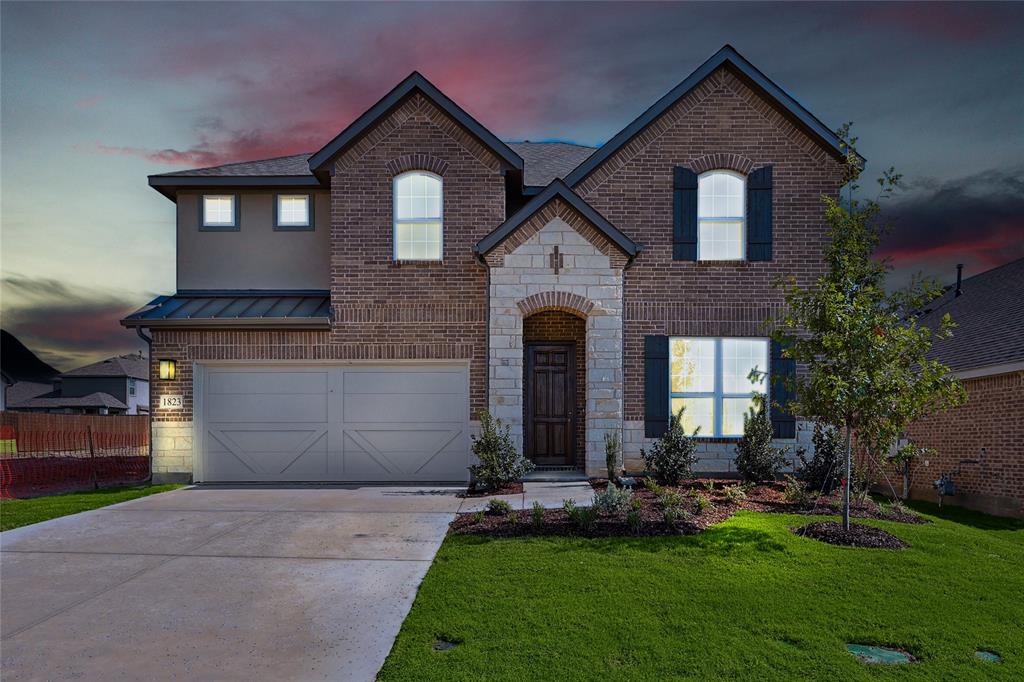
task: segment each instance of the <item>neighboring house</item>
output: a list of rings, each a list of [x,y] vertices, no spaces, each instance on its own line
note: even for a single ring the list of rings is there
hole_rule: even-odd
[[[912,464],[909,493],[914,497],[935,500],[933,484],[942,474],[950,474],[958,494],[945,500],[990,513],[1024,517],[1024,258],[960,281],[929,306],[929,310],[921,319],[922,323],[933,328],[947,312],[956,325],[952,338],[935,341],[930,357],[949,366],[962,381],[968,395],[967,403],[958,408],[935,414],[917,422],[906,434],[917,444],[934,450]]]
[[[54,381],[52,389],[44,393],[8,401],[11,410],[72,414],[136,415],[149,413],[149,363],[141,353],[136,353],[114,357],[60,374]]]
[[[795,369],[769,344],[763,322],[783,304],[772,282],[783,274],[807,285],[824,271],[822,253],[827,237],[820,196],[837,194],[843,182],[844,154],[836,135],[728,45],[597,150],[564,143],[504,143],[417,72],[411,75],[315,153],[151,176],[148,183],[177,204],[177,289],[122,321],[151,333],[153,369],[174,362],[174,379],[155,380],[153,396],[154,477],[214,481],[465,481],[477,415],[484,408],[510,425],[514,440],[537,465],[603,473],[605,435],[622,433],[627,467],[640,468],[640,449],[665,431],[671,411],[685,405],[688,427],[701,426],[702,471],[732,472],[735,443],[753,393],[769,387],[747,380],[752,367],[787,375]],[[780,444],[808,441],[808,425],[777,409],[771,414]]]
[[[0,392],[0,410],[5,410],[11,404],[51,392],[53,388],[53,382],[60,372],[40,359],[14,336],[5,330],[0,330],[0,378],[2,385]]]

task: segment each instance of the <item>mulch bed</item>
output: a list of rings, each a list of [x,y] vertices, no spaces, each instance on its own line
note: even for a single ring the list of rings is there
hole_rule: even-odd
[[[837,494],[822,497],[804,506],[784,500],[783,483],[772,483],[745,488],[745,495],[735,493],[740,489],[738,481],[707,479],[688,481],[677,487],[666,487],[664,492],[677,493],[682,499],[674,526],[666,524],[662,503],[656,495],[644,486],[642,479],[637,479],[632,496],[639,501],[640,528],[630,528],[625,519],[625,513],[597,517],[590,527],[582,527],[562,508],[545,510],[542,522],[535,524],[531,510],[514,511],[505,515],[494,515],[480,512],[459,514],[451,525],[450,532],[495,537],[542,536],[573,536],[595,537],[689,535],[698,533],[729,518],[737,511],[744,509],[762,512],[825,515],[838,513],[835,508]],[[857,502],[851,512],[851,516],[909,523],[927,523],[921,517],[908,510],[881,506],[869,499]],[[607,480],[595,479],[590,482],[595,491],[603,491],[608,485]],[[514,494],[522,491],[521,484],[518,489],[488,494]],[[481,497],[477,492],[466,496]]]
[[[524,494],[524,486],[522,482],[518,482],[497,490],[476,490],[471,488],[458,496],[468,498],[476,498],[503,495]]]
[[[864,548],[873,548],[897,550],[904,549],[909,546],[899,538],[879,528],[862,524],[851,524],[849,530],[844,530],[840,522],[830,521],[817,521],[798,528],[793,529],[796,534],[831,544]]]

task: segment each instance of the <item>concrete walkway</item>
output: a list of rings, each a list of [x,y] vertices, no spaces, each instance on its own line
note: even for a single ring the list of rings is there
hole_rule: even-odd
[[[65,679],[372,680],[382,664],[455,513],[483,508],[487,498],[462,499],[454,487],[367,487],[187,488],[0,533],[0,628],[3,680]],[[587,504],[592,494],[586,483],[528,483],[524,494],[509,498],[516,508],[529,508],[535,499],[552,508],[568,497]]]

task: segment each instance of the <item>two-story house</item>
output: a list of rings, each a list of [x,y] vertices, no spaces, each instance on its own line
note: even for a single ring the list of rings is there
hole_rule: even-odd
[[[134,415],[145,415],[149,413],[149,362],[140,352],[112,357],[59,374],[47,386],[46,390],[38,390],[31,394],[25,393],[21,399],[10,402],[9,409],[16,411],[41,412],[65,414]]]
[[[836,135],[728,45],[597,150],[570,144],[504,143],[417,72],[411,75],[315,153],[151,176],[148,183],[177,205],[177,289],[123,320],[152,337],[153,387],[154,476],[205,481],[465,481],[476,417],[484,408],[507,423],[526,456],[539,465],[603,473],[605,434],[621,432],[627,468],[638,468],[640,448],[665,432],[670,414],[684,407],[686,428],[700,427],[702,470],[728,472],[752,395],[763,391],[785,404],[777,382],[750,380],[751,368],[784,376],[795,369],[773,349],[763,324],[783,301],[771,282],[784,274],[807,284],[822,272],[825,231],[821,195],[835,195],[843,182],[844,154]],[[780,443],[807,436],[807,426],[780,409],[771,414]]]

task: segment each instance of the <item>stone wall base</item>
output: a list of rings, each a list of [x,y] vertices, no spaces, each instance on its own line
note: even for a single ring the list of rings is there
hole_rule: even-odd
[[[151,435],[153,444],[152,473],[154,482],[166,475],[179,478],[185,476],[190,483],[193,473],[193,422],[153,422]],[[164,482],[182,482],[179,480],[168,480]]]
[[[736,476],[735,457],[735,441],[719,440],[698,441],[697,450],[698,460],[694,467],[694,473],[704,475]],[[630,473],[639,473],[645,471],[645,466],[641,454],[641,448],[649,449],[657,439],[644,437],[644,423],[640,421],[625,421],[623,432],[623,455],[625,470]],[[786,457],[789,464],[785,470],[786,474],[795,470],[797,448],[806,449],[806,457],[810,458],[813,454],[813,422],[799,421],[797,425],[797,438],[793,440],[773,440],[774,447],[787,448]]]

